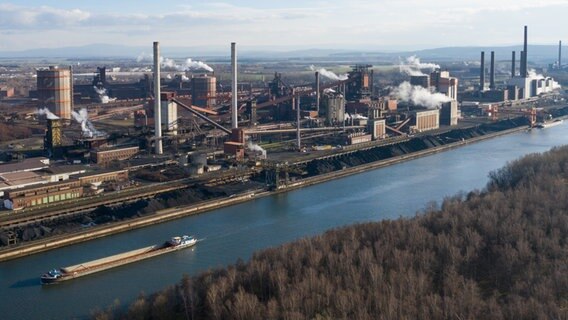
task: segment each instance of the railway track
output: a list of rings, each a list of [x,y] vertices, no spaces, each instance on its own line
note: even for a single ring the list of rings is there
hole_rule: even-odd
[[[159,194],[185,188],[191,186],[191,184],[179,182],[158,186],[145,187],[143,190],[137,189],[127,190],[97,197],[92,197],[66,203],[61,203],[55,208],[44,208],[17,213],[13,213],[0,217],[0,228],[6,229],[28,225],[46,221],[56,220],[69,217],[93,210],[100,206],[105,205],[110,206],[154,197]]]
[[[91,211],[102,205],[110,206],[137,201],[143,199],[149,199],[154,197],[159,194],[191,187],[201,183],[207,183],[211,185],[217,185],[221,184],[248,176],[253,172],[249,170],[239,171],[215,172],[199,179],[191,178],[187,178],[169,182],[165,182],[127,190],[120,191],[104,195],[74,200],[67,202],[58,203],[48,207],[42,207],[16,212],[11,212],[0,216],[0,228],[7,229],[35,224],[47,221],[52,221],[70,217]]]

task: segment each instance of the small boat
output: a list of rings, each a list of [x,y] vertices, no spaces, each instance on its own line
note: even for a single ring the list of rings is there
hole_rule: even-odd
[[[189,236],[185,235],[180,237],[179,236],[173,237],[168,241],[168,244],[173,247],[180,248],[181,248],[194,245],[197,241],[197,239],[193,236]]]
[[[56,269],[53,269],[45,273],[41,276],[40,280],[42,284],[48,284],[53,283],[59,281],[59,280],[63,275],[60,270]]]

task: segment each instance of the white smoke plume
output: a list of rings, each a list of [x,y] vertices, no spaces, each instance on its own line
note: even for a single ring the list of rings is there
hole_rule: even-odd
[[[88,118],[88,113],[86,108],[82,108],[79,112],[75,111],[72,111],[72,117],[79,123],[80,123],[83,135],[85,137],[91,138],[91,137],[103,135],[103,133],[95,129],[93,125]]]
[[[169,74],[167,74],[166,77],[166,79],[171,80],[172,78],[173,77]]]
[[[184,71],[188,69],[201,69],[205,70],[209,72],[213,72],[214,71],[210,66],[205,63],[201,61],[194,61],[190,58],[187,58],[184,64],[185,68],[185,70],[180,70],[183,71]]]
[[[403,101],[410,102],[414,103],[416,105],[423,106],[431,109],[440,107],[442,103],[452,101],[449,97],[443,94],[439,93],[433,93],[429,90],[420,86],[412,86],[407,80],[395,88],[392,92],[397,98]]]
[[[182,81],[188,81],[189,79],[186,75],[183,74],[181,75]]]
[[[96,86],[93,87],[96,93],[98,94],[100,102],[104,104],[111,102],[116,100],[116,98],[111,98],[107,95],[107,91],[106,88],[100,88]]]
[[[54,114],[47,108],[43,107],[44,108],[38,108],[37,110],[37,114],[40,115],[44,115],[48,118],[46,119],[55,120],[59,119],[59,117]]]
[[[532,79],[541,79],[545,78],[545,76],[541,74],[537,74],[535,69],[532,69],[532,68],[528,70],[528,77]]]
[[[440,66],[436,64],[432,63],[425,63],[421,62],[417,56],[414,55],[406,58],[406,62],[400,61],[399,67],[400,73],[405,73],[411,76],[415,76],[426,75],[421,71],[424,69],[428,69],[429,71],[433,71],[440,68]]]
[[[195,61],[188,57],[182,64],[177,64],[173,59],[162,57],[160,57],[161,68],[166,68],[173,69],[177,71],[198,70],[205,70],[209,72],[213,72],[214,71],[210,66],[205,63],[201,61]]]
[[[136,61],[139,63],[145,61],[152,61],[152,54],[148,54],[144,52],[143,52],[137,56]]]
[[[168,58],[161,56],[159,60],[162,68],[166,68],[173,69],[177,71],[198,70],[205,70],[209,72],[213,72],[215,70],[205,63],[201,61],[195,61],[190,58],[188,58],[181,64],[176,63],[173,59]],[[138,63],[143,62],[149,62],[153,61],[153,55],[143,52],[137,56],[136,60]]]
[[[342,75],[338,75],[331,71],[324,69],[326,68],[321,68],[317,69],[314,65],[311,65],[310,68],[312,71],[316,71],[320,74],[332,80],[341,81],[349,79],[347,74]]]
[[[262,156],[262,158],[266,158],[266,150],[264,149],[260,146],[249,141],[247,145],[248,150],[257,151],[261,152]]]

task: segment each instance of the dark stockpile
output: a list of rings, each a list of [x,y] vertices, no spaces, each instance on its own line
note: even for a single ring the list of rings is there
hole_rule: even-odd
[[[458,141],[465,140],[491,133],[505,130],[529,124],[527,118],[514,118],[516,119],[503,120],[495,123],[479,125],[478,127],[463,129],[456,129],[439,135],[431,136],[423,136],[417,137],[405,142],[363,150],[337,157],[326,159],[320,159],[312,161],[307,165],[307,171],[309,176],[313,176],[360,165],[374,162],[386,159],[432,148]]]
[[[186,277],[178,284],[150,296],[141,295],[127,308],[94,313],[97,319],[413,319],[566,319],[568,315],[568,199],[568,146],[540,155],[530,155],[491,174],[487,191],[476,191],[446,199],[439,209],[432,209],[414,218],[363,224],[334,230],[310,239],[306,239],[255,254],[249,263],[239,262],[225,269],[212,270],[192,278]]]

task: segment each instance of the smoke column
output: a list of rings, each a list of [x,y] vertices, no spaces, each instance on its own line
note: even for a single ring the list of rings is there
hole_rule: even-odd
[[[45,108],[40,108],[37,110],[37,114],[40,115],[44,115],[50,120],[56,120],[60,118],[54,114],[48,109],[44,107]]]
[[[432,109],[440,107],[442,103],[452,101],[449,97],[443,94],[439,93],[433,93],[429,90],[420,86],[412,86],[407,80],[395,88],[392,93],[399,99],[403,101],[409,102]]]
[[[332,80],[341,81],[349,79],[347,74],[342,75],[338,75],[331,71],[324,69],[326,68],[315,69],[317,68],[313,65],[311,65],[310,68],[312,71],[316,71],[320,73],[319,74],[324,76]]]
[[[107,91],[106,88],[100,88],[96,86],[93,87],[96,93],[98,94],[100,102],[104,104],[111,102],[116,100],[116,98],[111,98],[107,95]]]
[[[101,132],[95,129],[95,128],[88,118],[88,112],[86,108],[82,108],[79,112],[75,111],[72,111],[72,115],[73,119],[77,121],[81,126],[82,132],[83,132],[83,136],[88,137],[92,137],[97,136],[103,134]]]
[[[417,56],[414,55],[406,58],[406,63],[401,61],[399,65],[399,69],[401,73],[405,73],[411,76],[416,76],[425,75],[421,70],[426,69],[433,71],[440,68],[439,64],[429,63],[425,63],[421,62]]]
[[[247,145],[247,148],[250,150],[254,151],[258,151],[262,153],[262,157],[265,158],[266,158],[266,153],[267,153],[265,149],[264,149],[260,146],[249,141]]]

